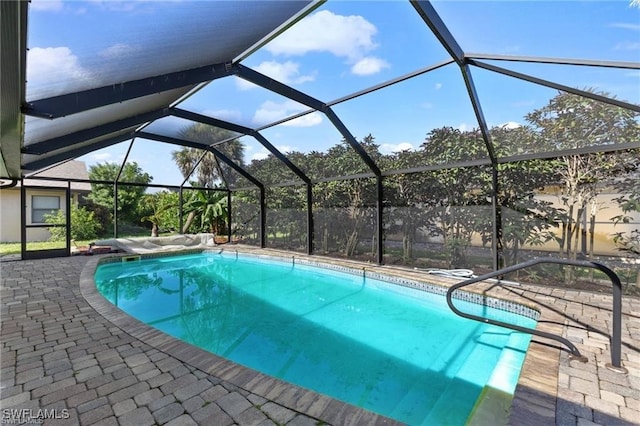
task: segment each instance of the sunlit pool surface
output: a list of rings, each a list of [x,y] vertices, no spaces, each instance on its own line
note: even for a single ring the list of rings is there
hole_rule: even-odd
[[[95,277],[98,290],[112,303],[139,320],[179,339],[253,369],[412,425],[464,424],[485,387],[513,394],[530,336],[502,328],[460,318],[450,311],[443,296],[342,272],[250,256],[205,253],[99,265]],[[455,304],[466,311],[529,327],[535,327],[535,319],[462,301]]]

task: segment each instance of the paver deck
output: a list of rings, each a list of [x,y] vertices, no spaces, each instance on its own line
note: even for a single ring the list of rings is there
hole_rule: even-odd
[[[237,425],[396,424],[394,421],[242,367],[169,337],[125,315],[96,293],[92,276],[100,256],[80,257],[0,263],[1,289],[1,340],[0,403],[3,424],[22,424],[38,415],[59,417],[45,419],[43,424],[78,425]],[[535,337],[527,355],[511,409],[509,423],[515,425],[561,424],[566,425],[640,425],[640,299],[623,298],[622,360],[627,374],[610,371],[605,365],[610,362],[611,295],[528,286],[508,287],[494,285],[483,287],[482,291],[540,307],[542,314],[539,328],[562,331],[588,358],[587,364],[571,360],[569,354],[554,343]],[[414,274],[393,268],[366,266],[387,273]]]

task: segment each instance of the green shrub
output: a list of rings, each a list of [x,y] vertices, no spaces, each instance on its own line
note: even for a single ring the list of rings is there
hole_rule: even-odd
[[[85,209],[83,206],[79,208],[72,205],[71,210],[71,238],[75,240],[89,240],[97,238],[99,232],[101,228],[99,221],[95,217],[94,213]],[[64,224],[66,219],[63,211],[59,209],[56,213],[45,215],[45,222],[49,224]],[[66,238],[66,227],[51,227],[49,229],[51,234],[50,241],[64,241]]]

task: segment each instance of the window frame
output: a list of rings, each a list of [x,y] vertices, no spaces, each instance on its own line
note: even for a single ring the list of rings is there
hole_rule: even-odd
[[[31,224],[45,224],[44,215],[47,214],[55,213],[61,210],[61,197],[56,195],[45,195],[40,194],[36,195],[31,195]],[[35,208],[36,201],[35,203],[36,198],[43,198],[56,199],[58,207],[54,209],[48,208]]]

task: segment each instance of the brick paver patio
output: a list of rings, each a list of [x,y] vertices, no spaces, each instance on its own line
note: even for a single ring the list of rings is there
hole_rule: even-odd
[[[1,341],[0,404],[3,424],[17,424],[39,414],[59,417],[44,420],[44,424],[77,425],[238,425],[395,424],[391,420],[252,371],[180,342],[125,316],[98,296],[90,282],[99,256],[1,262]],[[611,326],[611,296],[606,295],[545,288],[492,286],[492,292],[539,306],[543,313],[539,327],[560,330],[589,358],[587,364],[570,359],[568,354],[554,345],[535,337],[527,356],[511,410],[510,423],[516,425],[540,425],[544,424],[587,425],[640,424],[640,299],[623,299],[623,365],[629,372],[625,374],[610,371],[604,365],[610,362],[608,334]],[[370,267],[387,272],[385,267]]]

